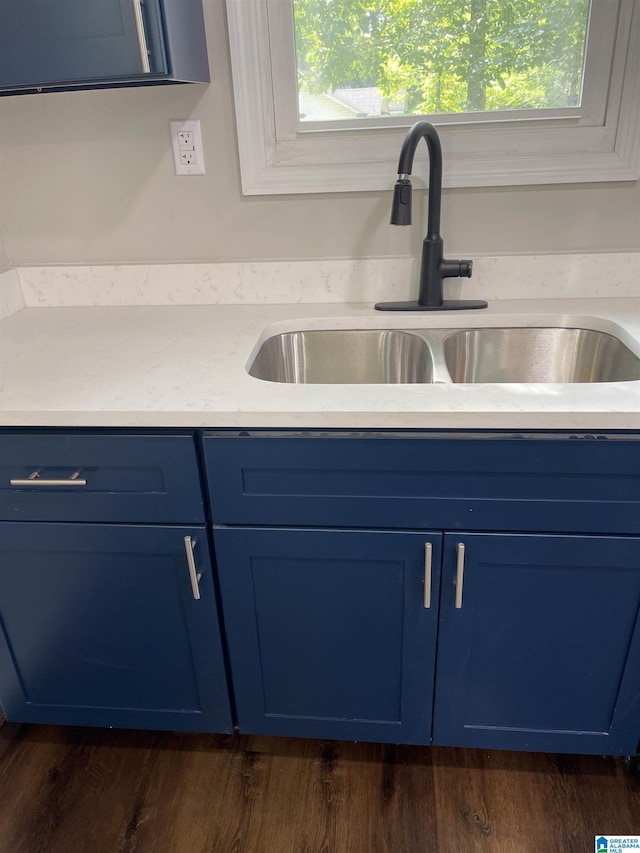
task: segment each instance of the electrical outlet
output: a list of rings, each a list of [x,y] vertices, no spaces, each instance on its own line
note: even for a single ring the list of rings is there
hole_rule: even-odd
[[[190,119],[190,120],[170,121],[172,146],[173,150],[175,171],[176,175],[205,175],[205,170],[202,141],[200,126],[200,120]]]
[[[194,148],[194,135],[193,131],[182,131],[178,133],[178,141],[180,150],[186,149],[193,150]]]

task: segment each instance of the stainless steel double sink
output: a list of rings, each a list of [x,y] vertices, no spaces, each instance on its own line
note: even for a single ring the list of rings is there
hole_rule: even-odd
[[[294,331],[274,335],[263,342],[248,368],[250,376],[270,382],[317,384],[488,383],[596,383],[640,380],[640,359],[615,335],[592,329],[565,327],[510,327],[493,328],[423,329],[341,329]]]

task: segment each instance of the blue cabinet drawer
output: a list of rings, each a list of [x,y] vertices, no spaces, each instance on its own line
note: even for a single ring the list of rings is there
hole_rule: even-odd
[[[408,528],[640,533],[640,435],[615,434],[595,441],[565,434],[536,434],[523,436],[475,433],[455,434],[429,433],[330,432],[306,433],[218,431],[205,434],[204,447],[214,523],[250,525],[299,525],[374,528]]]
[[[0,520],[25,521],[89,521],[138,523],[201,523],[205,519],[194,439],[192,435],[163,435],[99,434],[48,431],[39,433],[0,432]]]

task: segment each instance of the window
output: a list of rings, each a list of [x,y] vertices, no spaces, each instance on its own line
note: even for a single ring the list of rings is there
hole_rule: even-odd
[[[354,122],[359,119],[431,115],[458,121],[462,112],[468,120],[485,120],[492,113],[509,111],[510,118],[578,116],[584,106],[583,81],[591,0],[390,0],[293,0],[299,119],[307,125],[311,121]],[[607,80],[615,17],[610,15],[608,32],[599,27],[598,41],[607,40],[602,50],[589,49],[589,64],[598,61]],[[607,92],[597,92],[599,103]]]
[[[458,40],[438,66],[431,55],[437,42],[413,56],[394,50],[381,55],[377,44],[370,50],[375,60],[354,69],[354,52],[349,56],[350,42],[367,39],[367,27],[381,26],[381,17],[397,0],[227,0],[230,40],[244,194],[373,190],[392,186],[402,137],[424,107],[433,110],[426,115],[439,129],[445,155],[444,186],[456,187],[637,180],[640,160],[640,0],[554,0],[549,8],[567,11],[559,46],[544,54],[544,8],[549,0],[529,0],[528,5],[538,5],[538,33],[528,45],[521,38],[531,22],[516,19],[519,41],[505,30],[503,20],[485,22],[484,47],[482,85],[462,79],[460,65],[469,64],[469,55],[460,59],[463,43],[471,41],[472,12],[457,16],[464,32],[436,25],[438,11],[483,6],[518,7],[524,0],[402,0],[404,12],[422,6],[431,13],[432,27],[420,36],[421,45],[428,38]],[[338,67],[323,73],[308,45],[316,41],[323,56],[331,55],[333,43],[303,17],[310,10],[315,14],[332,5],[332,12],[348,3],[360,13],[375,10],[376,22],[361,20],[340,33],[342,40],[333,51],[348,69],[343,89],[364,89],[350,114],[355,92],[339,93]],[[530,55],[526,62],[498,56],[496,46]],[[439,76],[450,87],[437,103],[433,92]],[[429,86],[415,87],[415,77],[425,78],[432,72]],[[375,114],[374,94],[378,95],[380,115]],[[426,175],[426,169],[416,168],[416,179]],[[418,74],[412,69],[422,60]],[[337,108],[323,111],[332,102]]]

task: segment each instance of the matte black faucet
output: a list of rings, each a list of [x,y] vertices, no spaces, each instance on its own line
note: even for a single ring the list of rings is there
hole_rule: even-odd
[[[421,138],[425,138],[429,151],[428,232],[423,243],[418,301],[377,303],[374,307],[378,310],[401,311],[427,311],[482,308],[487,307],[487,302],[478,300],[443,300],[443,279],[450,277],[471,277],[473,261],[469,260],[446,260],[443,255],[443,241],[440,235],[440,223],[442,176],[442,152],[439,137],[435,128],[427,121],[420,121],[411,127],[404,139],[398,165],[398,179],[395,185],[391,217],[391,225],[410,225],[412,188],[410,179],[415,151]]]

